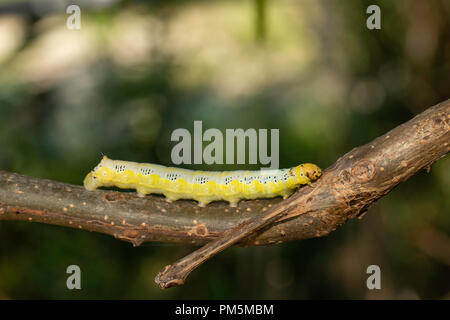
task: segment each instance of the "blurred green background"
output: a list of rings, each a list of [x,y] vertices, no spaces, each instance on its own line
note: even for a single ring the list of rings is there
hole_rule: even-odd
[[[391,1],[285,0],[207,1],[104,1],[0,1],[0,168],[27,175],[57,180],[80,185],[86,173],[98,163],[101,151],[115,159],[172,165],[170,135],[175,128],[193,129],[193,120],[203,120],[203,128],[280,128],[280,167],[294,166],[300,162],[313,162],[325,169],[352,148],[368,142],[433,105],[450,97],[450,1],[406,0]],[[20,222],[0,222],[0,299],[57,298],[170,299],[175,298],[250,299],[316,299],[320,298],[381,299],[450,299],[450,162],[448,157],[436,163],[429,174],[422,172],[400,186],[373,206],[363,220],[353,220],[325,238],[254,248],[230,248],[194,272],[184,287],[161,291],[153,282],[154,276],[165,265],[192,251],[193,247],[160,243],[145,244],[137,248],[108,236],[49,225]],[[369,291],[366,287],[366,267],[372,264],[380,265],[382,273],[382,290]],[[72,264],[80,265],[82,274],[82,290],[67,290],[65,269]],[[65,7],[76,2],[81,6],[81,30],[67,30]],[[382,30],[368,30],[366,9],[371,3],[381,6]],[[214,170],[244,169],[246,166],[196,166],[186,168]]]

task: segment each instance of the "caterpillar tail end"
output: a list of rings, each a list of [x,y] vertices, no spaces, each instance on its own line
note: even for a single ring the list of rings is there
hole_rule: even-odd
[[[85,177],[83,183],[86,190],[92,191],[96,189],[101,186],[101,183],[99,182],[97,177],[91,172]]]

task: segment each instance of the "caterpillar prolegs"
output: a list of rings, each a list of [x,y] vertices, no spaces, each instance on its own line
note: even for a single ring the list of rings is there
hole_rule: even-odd
[[[87,190],[93,190],[103,186],[108,187],[113,186],[126,189],[135,189],[140,197],[149,194],[164,194],[168,201],[183,199],[193,199],[199,202],[199,206],[204,206],[213,201],[222,200],[228,201],[233,208],[242,199],[272,198],[278,196],[285,198],[289,197],[299,185],[309,184],[320,177],[321,169],[315,164],[307,163],[286,169],[251,171],[226,171],[222,172],[212,171],[196,171],[153,164],[131,162],[118,160],[112,160],[104,155],[101,161],[84,179],[84,185]]]

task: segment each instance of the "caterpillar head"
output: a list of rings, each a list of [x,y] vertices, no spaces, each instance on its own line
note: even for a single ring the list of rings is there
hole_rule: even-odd
[[[109,181],[111,180],[111,172],[110,167],[113,160],[109,159],[105,154],[100,163],[85,177],[84,182],[84,187],[88,190],[94,190],[102,186],[107,186]]]
[[[306,163],[298,166],[293,169],[295,177],[297,177],[299,181],[303,184],[305,183],[305,179],[307,184],[308,183],[316,180],[321,176],[322,172],[321,168],[314,164],[310,163]]]

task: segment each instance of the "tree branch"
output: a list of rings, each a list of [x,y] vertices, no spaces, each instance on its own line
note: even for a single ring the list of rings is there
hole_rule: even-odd
[[[168,203],[160,196],[137,197],[135,193],[110,191],[106,190],[86,191],[83,187],[0,171],[0,220],[22,220],[52,224],[104,233],[137,245],[147,241],[189,243],[200,245],[223,236],[227,230],[233,229],[256,216],[261,216],[281,208],[284,212],[283,218],[241,240],[238,245],[260,245],[325,236],[352,218],[359,216],[375,201],[422,169],[429,168],[431,164],[447,154],[450,149],[450,100],[446,100],[422,113],[406,123],[365,145],[354,149],[336,161],[312,187],[303,187],[288,199],[254,200],[242,201],[235,209],[222,202],[212,203],[204,208],[198,207],[194,201],[177,201]]]
[[[322,178],[312,190],[302,189],[297,192],[296,196],[278,204],[264,214],[255,216],[241,225],[228,231],[220,238],[210,242],[201,248],[172,264],[167,266],[156,276],[155,281],[162,289],[182,285],[189,274],[196,268],[206,261],[227,248],[248,236],[278,220],[317,211],[317,202],[314,202],[315,198],[320,199],[320,193],[328,194],[328,188],[338,181],[329,174],[333,170],[328,170],[328,177],[332,177],[332,182]],[[376,200],[391,190],[400,180],[398,176],[385,179],[374,186],[373,181],[377,168],[373,162],[379,160],[379,170],[383,173],[387,169],[382,165],[388,150],[384,150],[383,158],[376,158],[373,154],[366,160],[364,149],[376,149],[374,141],[371,145],[358,148],[358,156],[351,152],[346,156],[356,162],[350,173],[344,174],[343,178],[354,176],[358,181],[351,181],[353,189],[347,185],[343,188],[340,196],[348,198],[344,201],[351,207],[351,202],[357,197],[362,198],[362,194],[367,194],[363,202],[357,205],[362,208],[356,214],[364,212]],[[397,146],[391,153],[403,145],[406,141],[398,141],[395,145],[391,145],[396,129],[381,137],[381,141],[388,145]],[[395,171],[392,165],[393,155],[389,155],[386,165],[391,165],[391,171]],[[441,124],[443,119],[448,121],[448,117],[433,118],[435,122]],[[422,138],[425,143],[429,143],[428,131]],[[407,160],[400,161],[400,167],[408,167]],[[345,156],[336,163],[345,162]],[[341,186],[336,185],[336,191],[340,191]],[[321,214],[327,213],[328,206]]]

